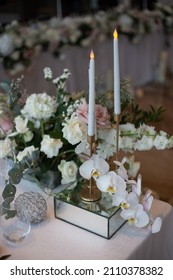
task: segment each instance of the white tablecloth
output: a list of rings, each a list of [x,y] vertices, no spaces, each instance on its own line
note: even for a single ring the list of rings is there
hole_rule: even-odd
[[[158,215],[162,216],[164,221],[160,232],[156,234],[151,234],[148,230],[131,227],[126,223],[110,240],[106,239],[57,219],[54,217],[53,198],[51,197],[47,200],[48,204],[48,209],[47,218],[39,224],[32,226],[30,235],[21,244],[15,245],[8,245],[1,235],[0,238],[0,256],[7,254],[11,254],[10,259],[15,260],[58,260],[93,260],[116,259],[120,260],[127,259],[173,259],[173,244],[172,240],[173,232],[173,211],[171,205],[161,201],[157,200],[154,201],[152,213],[154,217]],[[42,191],[35,185],[28,181],[22,181],[18,188],[18,193],[29,190]],[[2,190],[2,185],[0,189]]]

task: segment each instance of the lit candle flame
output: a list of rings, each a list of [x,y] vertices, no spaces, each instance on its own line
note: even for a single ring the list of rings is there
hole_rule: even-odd
[[[115,40],[116,39],[118,38],[118,34],[116,29],[115,28],[113,35]]]
[[[94,59],[94,54],[93,50],[91,50],[90,57],[90,59]]]

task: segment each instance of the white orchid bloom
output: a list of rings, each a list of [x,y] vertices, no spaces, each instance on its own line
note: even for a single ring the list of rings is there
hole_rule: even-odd
[[[139,203],[139,200],[136,194],[132,192],[128,193],[127,191],[124,191],[118,194],[115,194],[113,197],[113,205],[118,206],[116,207],[120,206],[122,210],[123,209],[127,209],[132,208]]]
[[[109,166],[107,162],[103,159],[101,158],[97,155],[93,155],[90,159],[86,161],[80,166],[79,171],[80,175],[84,178],[88,180],[92,177],[96,179],[100,176],[106,174],[109,170]]]
[[[75,152],[77,155],[84,154],[89,156],[90,150],[90,145],[87,140],[85,140],[81,141],[77,146],[76,145]]]
[[[114,171],[110,171],[107,175],[100,176],[97,180],[97,186],[100,190],[100,191],[109,193],[110,194],[119,194],[126,190],[126,182],[118,175]]]
[[[143,208],[142,204],[136,204],[132,210],[131,208],[126,210],[126,209],[121,212],[120,215],[123,219],[127,220],[129,224],[140,228],[145,227],[149,222],[149,217],[147,213],[143,210]]]
[[[156,233],[160,231],[162,224],[162,219],[159,217],[157,217],[153,222],[151,226],[151,231],[152,233]]]
[[[114,161],[114,163],[118,166],[120,167],[117,169],[117,174],[123,178],[128,184],[132,185],[136,185],[136,181],[134,180],[129,180],[128,177],[128,172],[124,166],[124,165],[127,161],[125,157],[124,157],[121,162],[117,161]]]

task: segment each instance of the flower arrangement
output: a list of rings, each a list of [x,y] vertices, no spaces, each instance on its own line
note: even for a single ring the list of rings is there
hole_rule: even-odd
[[[110,31],[117,28],[118,33],[126,36],[134,43],[138,42],[147,34],[155,31],[164,30],[167,39],[170,37],[166,35],[172,34],[173,20],[173,6],[160,3],[157,3],[153,11],[145,10],[141,11],[127,7],[126,5],[120,5],[110,11],[100,11],[96,14],[79,17],[69,17],[62,19],[52,18],[48,21],[40,22],[30,22],[24,25],[18,22],[14,21],[4,27],[0,26],[0,58],[5,68],[12,76],[30,66],[35,57],[41,52],[46,50],[56,56],[60,55],[64,46],[70,45],[74,45],[82,47],[92,46],[94,42],[101,42],[108,38],[112,38],[112,34]]]
[[[4,199],[9,196],[15,196],[16,186],[21,180],[23,176],[33,178],[46,192],[50,194],[53,187],[60,184],[65,184],[72,188],[85,180],[90,178],[93,173],[90,171],[86,177],[88,163],[95,169],[93,161],[89,153],[90,148],[87,139],[88,111],[88,101],[87,94],[83,93],[69,94],[66,89],[66,82],[70,74],[69,70],[65,69],[61,76],[54,78],[51,68],[46,67],[44,70],[44,77],[48,83],[48,91],[41,93],[34,93],[29,96],[26,96],[23,84],[23,78],[20,78],[10,84],[2,83],[0,85],[7,94],[4,93],[0,95],[1,106],[0,115],[0,159],[12,158],[13,164],[5,178],[6,184],[2,195]],[[161,114],[164,110],[162,107],[157,109],[153,107],[148,111],[144,111],[139,109],[138,105],[135,105],[133,92],[130,83],[126,80],[121,80],[121,106],[122,110],[119,134],[119,149],[125,152],[144,151],[154,148],[159,149],[169,149],[173,147],[173,137],[162,131],[157,132],[153,126],[148,124],[152,121],[159,121]],[[96,168],[97,174],[100,173],[100,159],[104,162],[108,161],[115,155],[116,147],[116,130],[114,126],[113,113],[113,92],[106,92],[101,93],[98,86],[98,91],[96,103],[97,145],[95,156],[98,160]],[[111,192],[108,186],[109,179],[116,184],[116,179],[120,184],[118,193],[121,197],[115,196],[113,200],[116,206],[118,202],[121,204],[129,201],[126,187],[129,183],[133,188],[133,195],[131,194],[137,202],[134,209],[130,208],[134,215],[142,215],[141,219],[145,219],[145,223],[141,222],[143,226],[148,219],[140,205],[151,203],[151,193],[147,193],[141,201],[141,197],[140,176],[136,181],[128,181],[127,176],[135,178],[139,172],[140,163],[136,162],[133,156],[126,159],[126,172],[123,163],[115,163],[120,165],[119,169],[116,171],[117,175],[110,173],[106,174],[109,168],[105,168],[104,178],[96,178],[98,186],[104,193],[106,191]],[[129,213],[124,210],[121,217],[127,217]],[[112,193],[115,193],[115,186],[112,184]],[[148,212],[150,207],[146,206]],[[106,185],[101,183],[105,181]]]
[[[79,169],[80,175],[87,180],[94,178],[98,189],[103,193],[109,194],[110,202],[111,207],[120,207],[121,211],[120,216],[130,224],[139,228],[147,227],[154,233],[160,231],[162,221],[160,217],[154,218],[150,216],[149,212],[152,206],[153,198],[152,193],[149,189],[145,194],[142,191],[142,177],[139,173],[136,180],[129,179],[128,173],[125,165],[127,162],[126,158],[123,158],[122,162],[114,161],[115,166],[118,167],[111,171],[107,162],[103,159],[97,155],[93,155],[93,156],[82,164]]]

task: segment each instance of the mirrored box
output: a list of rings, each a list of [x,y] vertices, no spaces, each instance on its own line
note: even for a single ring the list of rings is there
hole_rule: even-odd
[[[54,207],[55,217],[66,222],[98,235],[107,239],[109,239],[126,223],[120,216],[120,207],[113,207],[111,202],[111,198],[108,194],[103,194],[101,200],[94,202],[87,202],[83,201],[80,197],[80,190],[75,188],[76,189],[68,189],[68,188],[58,193],[54,199]]]

